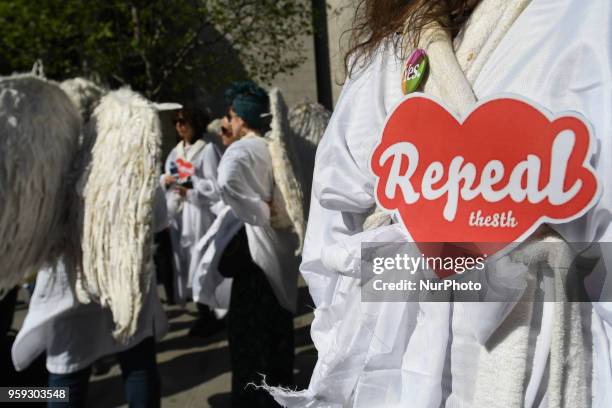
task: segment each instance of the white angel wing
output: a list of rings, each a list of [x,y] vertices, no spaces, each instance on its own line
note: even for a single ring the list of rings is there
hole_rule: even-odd
[[[82,119],[85,124],[88,121],[95,107],[101,98],[107,91],[93,82],[83,78],[78,77],[66,80],[60,83],[60,87],[68,96],[75,105],[79,111]]]
[[[289,113],[289,121],[293,136],[292,139],[293,147],[290,151],[299,152],[292,161],[300,161],[302,187],[304,195],[304,207],[306,216],[308,215],[311,193],[312,180],[314,168],[316,149],[325,131],[331,116],[331,112],[318,103],[304,102],[292,107]]]
[[[272,220],[272,226],[279,227],[292,226],[299,239],[299,246],[295,253],[301,253],[304,238],[305,228],[303,205],[303,193],[300,174],[299,161],[294,159],[296,155],[293,151],[292,140],[294,136],[288,123],[288,109],[278,88],[274,88],[269,92],[270,100],[270,108],[272,116],[271,129],[267,136],[269,140],[268,144],[273,166],[275,183],[280,194],[273,194],[273,206],[278,213]],[[287,217],[290,223],[286,223]]]
[[[12,288],[27,275],[38,270],[44,262],[53,260],[61,249],[66,233],[67,199],[72,161],[77,150],[81,123],[77,110],[63,91],[54,83],[32,75],[15,75],[8,77],[0,77],[0,279],[0,290]]]
[[[316,148],[325,131],[331,116],[331,112],[321,105],[317,103],[307,102],[303,102],[291,108],[289,114],[289,120],[291,128],[299,138],[306,141]]]
[[[115,324],[114,336],[121,341],[127,340],[135,333],[141,308],[149,290],[153,271],[153,202],[159,178],[161,147],[161,125],[154,105],[138,94],[128,89],[120,89],[104,96],[94,111],[86,131],[86,140],[93,140],[90,161],[79,182],[82,198],[81,230],[82,266],[79,278],[80,283],[89,296],[111,309]]]

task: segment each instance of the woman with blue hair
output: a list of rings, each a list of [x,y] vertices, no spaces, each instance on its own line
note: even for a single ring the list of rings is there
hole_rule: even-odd
[[[219,264],[219,271],[224,275],[233,277],[230,305],[228,316],[228,336],[232,368],[232,407],[265,407],[277,405],[265,391],[248,384],[261,383],[263,374],[268,384],[286,386],[292,385],[293,355],[294,351],[292,315],[296,306],[297,278],[297,260],[294,254],[297,239],[290,228],[276,228],[272,224],[276,211],[272,203],[276,188],[271,157],[266,139],[262,136],[269,125],[270,102],[267,92],[250,81],[233,85],[226,93],[230,108],[224,122],[222,140],[228,147],[219,165],[218,182],[222,198],[244,225],[228,244]]]

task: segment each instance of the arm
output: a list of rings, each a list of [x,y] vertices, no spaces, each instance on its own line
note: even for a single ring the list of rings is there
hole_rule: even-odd
[[[374,207],[374,178],[369,169],[369,156],[382,130],[387,113],[401,97],[398,69],[388,56],[378,55],[369,68],[347,80],[325,133],[318,147],[315,161],[310,212],[300,270],[309,287],[310,292],[317,306],[329,304],[332,300],[338,274],[325,266],[322,259],[324,249],[361,232],[364,221]]]
[[[219,164],[221,155],[217,147],[212,143],[208,143],[204,148],[202,154],[202,178],[195,175],[191,177],[193,185],[193,188],[189,190],[186,195],[186,200],[194,204],[202,206],[206,205],[210,206],[219,201],[221,197],[217,181]]]

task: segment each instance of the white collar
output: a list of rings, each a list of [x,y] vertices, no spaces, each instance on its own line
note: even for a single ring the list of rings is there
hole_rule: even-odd
[[[196,154],[200,152],[205,145],[204,141],[199,138],[196,142],[189,146],[187,150],[184,141],[179,142],[177,145],[177,158],[180,158],[190,162],[194,158]]]

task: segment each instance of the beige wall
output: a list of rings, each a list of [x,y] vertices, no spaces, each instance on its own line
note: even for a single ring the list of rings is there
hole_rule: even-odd
[[[351,27],[352,20],[354,16],[355,4],[355,0],[327,0],[329,7],[327,12],[328,22],[328,31],[332,80],[332,92],[334,104],[336,103],[345,77],[343,63],[344,55],[347,49],[348,44],[349,34],[341,35]]]
[[[328,35],[330,56],[333,101],[336,102],[341,90],[341,83],[344,77],[343,57],[347,47],[348,35],[341,36],[350,27],[354,13],[355,0],[327,0]],[[312,36],[303,38],[303,43],[306,59],[304,63],[290,75],[280,75],[273,81],[274,85],[280,87],[289,107],[304,100],[317,101],[316,71],[315,67],[314,44]]]
[[[281,89],[289,107],[301,102],[305,99],[315,103],[317,100],[316,74],[315,67],[314,44],[312,36],[306,36],[302,40],[306,58],[306,61],[291,74],[285,74],[277,76],[272,83]]]

